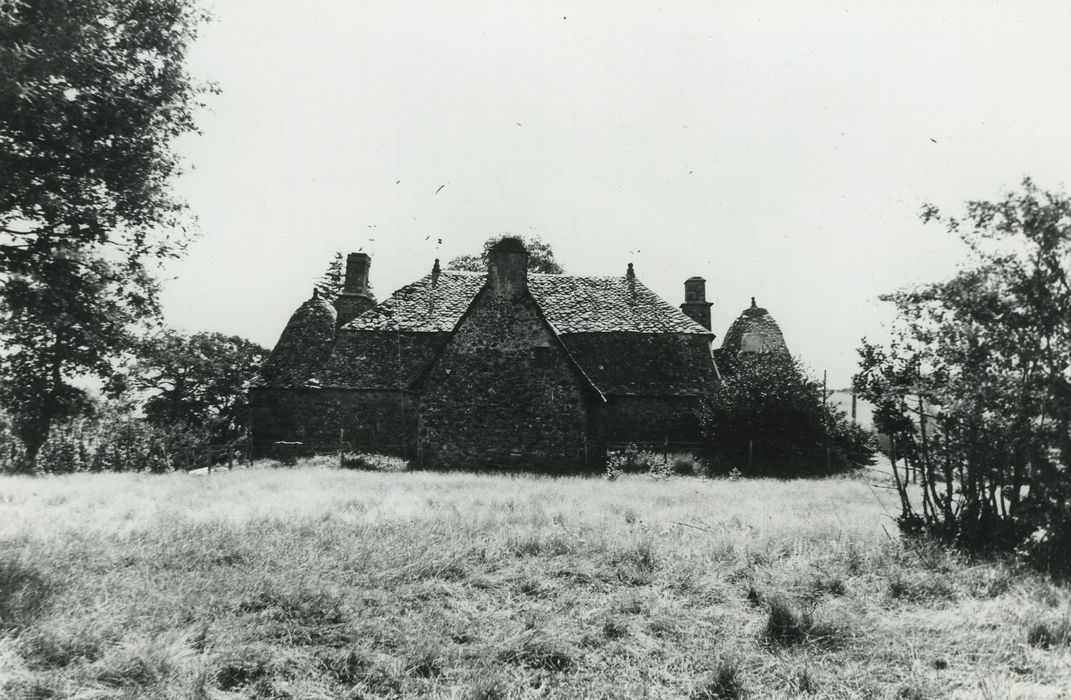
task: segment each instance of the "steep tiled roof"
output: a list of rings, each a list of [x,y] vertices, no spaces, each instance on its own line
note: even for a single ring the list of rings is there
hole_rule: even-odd
[[[751,306],[743,311],[739,317],[732,322],[724,337],[721,348],[721,354],[734,355],[739,352],[780,353],[789,354],[782,332],[777,323],[765,308],[758,307],[753,297]]]
[[[559,333],[603,333],[612,332],[708,334],[710,332],[656,295],[640,282],[628,277],[581,277],[561,275],[529,274],[529,288],[547,319]]]
[[[487,281],[486,273],[438,270],[396,291],[388,299],[349,322],[334,336],[334,309],[318,297],[305,302],[293,316],[264,370],[264,379],[270,386],[316,386],[332,388],[400,390],[412,388],[448,341],[452,331]],[[715,375],[708,347],[710,332],[650,291],[632,275],[617,277],[582,277],[528,273],[530,293],[584,375],[602,393],[617,394],[693,395],[705,391]]]
[[[450,335],[444,332],[370,331],[345,329],[340,332],[332,355],[314,376],[321,387],[334,388],[399,390],[411,388],[424,370],[448,341]]]
[[[313,297],[302,304],[290,318],[277,343],[262,369],[257,384],[278,387],[300,387],[309,379],[313,371],[327,359],[334,341],[336,316],[335,309],[315,292]]]
[[[707,340],[699,335],[683,336],[674,334],[636,333],[573,333],[561,335],[562,342],[596,387],[606,395],[624,395],[696,396],[713,391],[716,375]]]
[[[343,327],[347,330],[397,330],[419,332],[448,332],[452,330],[486,280],[486,273],[475,273],[445,270],[438,274],[434,280],[431,273],[413,283],[402,287],[377,306],[354,319]]]
[[[558,333],[589,333],[614,332],[710,334],[707,330],[667,303],[641,283],[630,277],[585,277],[528,273],[528,286],[547,319]],[[398,330],[420,332],[439,332],[452,330],[486,280],[486,274],[444,270],[435,277],[430,274],[400,289],[377,307],[363,314],[346,325],[347,330]]]

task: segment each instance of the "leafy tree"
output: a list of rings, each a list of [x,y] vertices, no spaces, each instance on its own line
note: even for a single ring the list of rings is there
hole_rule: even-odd
[[[144,294],[153,284],[135,271],[77,250],[62,250],[39,263],[35,275],[11,275],[3,286],[3,306],[0,310],[0,332],[6,345],[0,355],[0,402],[11,412],[13,428],[25,447],[23,470],[30,470],[53,422],[90,411],[92,405],[85,390],[72,383],[72,375],[109,377],[115,352],[134,346],[133,323],[154,307]]]
[[[885,429],[918,451],[922,489],[915,499],[899,477],[903,511],[900,520],[905,531],[927,533],[972,550],[1022,548],[1050,569],[1071,569],[1071,288],[1071,197],[1040,190],[1027,178],[1020,189],[995,202],[971,201],[963,218],[947,217],[930,205],[924,208],[923,220],[941,222],[970,246],[971,264],[949,280],[883,296],[896,307],[898,319],[889,343],[884,346],[863,341],[856,385],[862,395],[878,404]],[[923,419],[933,424],[932,435],[921,431]]]
[[[157,426],[180,426],[206,429],[213,444],[222,444],[239,436],[246,426],[248,409],[246,395],[250,384],[268,355],[268,350],[255,343],[236,336],[204,332],[186,336],[173,331],[166,331],[142,346],[138,358],[121,381],[113,382],[113,389],[145,395],[144,412],[147,420]]]
[[[190,0],[0,0],[0,347],[0,397],[25,445],[25,468],[30,468],[54,421],[86,410],[85,393],[70,382],[76,376],[108,377],[114,357],[130,347],[134,325],[159,313],[150,264],[179,254],[186,239],[183,206],[173,198],[169,185],[179,163],[170,146],[175,137],[194,129],[192,111],[210,86],[196,84],[184,69],[186,50],[203,15]]]
[[[528,269],[533,272],[551,274],[562,274],[565,270],[555,261],[553,251],[550,246],[539,238],[520,237],[528,253]],[[490,237],[484,244],[482,253],[478,256],[474,255],[463,255],[454,258],[445,265],[449,269],[477,272],[485,272],[487,268],[488,256],[492,247],[510,234],[503,234]]]
[[[868,437],[861,429],[848,423],[842,413],[823,402],[821,386],[807,376],[799,361],[784,353],[741,354],[729,367],[718,390],[707,398],[704,415],[705,428],[715,442],[758,446],[758,468],[769,471],[808,471],[824,469],[828,461],[831,467],[844,468],[854,462],[865,462],[872,454]]]
[[[175,201],[168,186],[179,165],[170,147],[173,138],[194,129],[192,111],[201,95],[212,87],[196,84],[183,67],[187,49],[203,16],[191,0],[2,0],[0,8],[0,272],[27,272],[54,253],[56,245],[107,244],[130,259],[175,253],[176,241],[151,235],[180,226],[182,205]]]

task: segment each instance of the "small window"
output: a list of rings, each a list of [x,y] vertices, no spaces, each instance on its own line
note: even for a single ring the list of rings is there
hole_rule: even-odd
[[[548,346],[536,346],[534,349],[534,363],[536,368],[544,369],[552,367],[552,359],[550,349]]]

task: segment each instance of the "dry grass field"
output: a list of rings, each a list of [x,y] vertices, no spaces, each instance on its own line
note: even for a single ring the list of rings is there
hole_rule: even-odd
[[[254,468],[205,476],[105,474],[37,478],[0,477],[0,696],[19,698],[623,698],[1071,698],[1071,589],[1003,563],[969,561],[936,548],[909,548],[900,543],[886,509],[895,510],[895,492],[873,488],[860,478],[786,481],[625,478],[613,482],[592,478],[338,471],[324,461],[290,469]]]

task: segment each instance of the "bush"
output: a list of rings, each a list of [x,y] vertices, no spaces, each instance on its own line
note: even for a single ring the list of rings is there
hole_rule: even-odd
[[[662,454],[648,450],[641,450],[634,444],[630,444],[622,450],[611,450],[607,452],[606,479],[614,480],[624,473],[645,473],[658,478],[664,478],[674,475],[685,475],[704,476],[708,473],[704,464],[693,453],[678,453]]]
[[[674,474],[684,476],[708,476],[709,472],[704,462],[693,454],[689,452],[687,453],[677,453],[669,456],[670,466]]]
[[[373,453],[349,453],[342,456],[340,463],[343,468],[362,470],[386,472],[398,472],[407,471],[409,467],[409,462],[401,458],[393,456]]]
[[[845,414],[823,400],[821,385],[809,377],[799,361],[785,354],[742,355],[725,364],[723,385],[705,400],[702,423],[709,438],[723,444],[732,442],[741,467],[750,463],[751,470],[776,474],[791,474],[845,470],[869,462],[874,450],[869,433],[850,423]]]
[[[213,444],[209,430],[182,425],[157,425],[129,415],[110,405],[105,405],[92,416],[75,418],[55,425],[37,454],[35,471],[54,474],[87,471],[121,471],[162,473],[201,467],[241,458],[242,439],[230,445]],[[19,442],[0,419],[0,471],[12,471],[18,467],[23,450]]]

